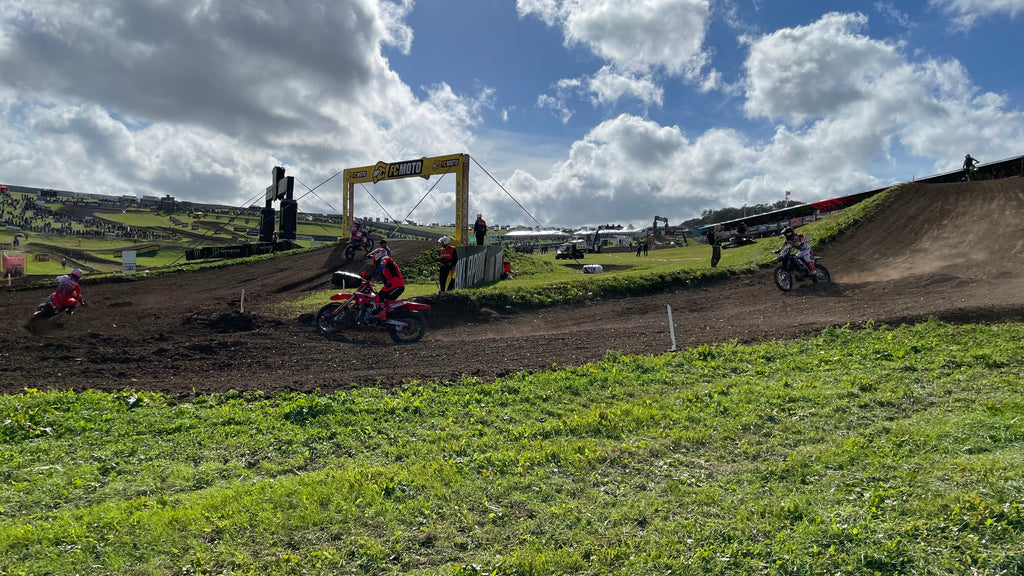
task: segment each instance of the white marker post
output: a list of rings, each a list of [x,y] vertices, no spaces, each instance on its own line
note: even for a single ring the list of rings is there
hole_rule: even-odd
[[[244,287],[241,291],[240,306],[240,313],[244,314],[244,304],[245,292]]]
[[[671,341],[672,345],[670,351],[671,352],[677,351],[675,335],[674,330],[674,325],[671,307],[670,305],[667,305],[667,311],[669,323]]]

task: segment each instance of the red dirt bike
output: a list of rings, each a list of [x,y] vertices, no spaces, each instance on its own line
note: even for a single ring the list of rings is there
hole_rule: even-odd
[[[788,244],[782,248],[773,252],[779,255],[773,260],[779,264],[774,273],[774,281],[779,289],[786,292],[792,289],[795,280],[800,281],[810,280],[816,283],[830,283],[830,273],[819,261],[819,257],[814,257],[816,271],[812,273],[803,258],[798,257]]]
[[[358,250],[362,250],[367,254],[373,250],[374,246],[374,240],[367,235],[362,238],[351,238],[348,245],[346,246],[344,254],[347,261],[352,263]]]
[[[80,298],[70,298],[65,304],[58,308],[53,305],[53,295],[50,295],[46,300],[38,305],[36,311],[25,324],[25,327],[32,331],[39,327],[42,322],[63,313],[68,315],[72,315],[78,306],[88,307],[88,303]]]
[[[417,342],[424,336],[427,327],[423,312],[430,309],[430,305],[404,300],[388,300],[382,301],[386,311],[385,319],[379,320],[370,315],[370,311],[378,298],[371,283],[369,272],[364,272],[362,276],[351,273],[339,271],[334,273],[333,282],[343,288],[355,288],[354,292],[341,292],[331,297],[332,302],[321,308],[314,317],[314,325],[320,334],[332,334],[340,331],[366,326],[386,329],[394,343],[405,344]]]

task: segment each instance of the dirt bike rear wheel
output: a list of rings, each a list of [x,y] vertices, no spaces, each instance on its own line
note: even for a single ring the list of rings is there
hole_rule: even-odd
[[[405,325],[401,327],[391,326],[388,327],[389,334],[393,341],[398,344],[407,344],[417,342],[424,336],[427,328],[425,319],[419,312],[399,312],[390,319],[401,322]]]
[[[336,315],[337,311],[344,304],[335,302],[327,304],[318,311],[314,319],[314,325],[318,333],[325,334],[331,334],[339,332],[348,320],[348,315],[352,313],[350,309]]]
[[[353,244],[349,244],[346,248],[344,254],[347,262],[351,263],[354,259],[356,253],[357,247]]]
[[[774,276],[774,281],[777,287],[782,291],[787,292],[792,289],[793,283],[793,275],[785,266],[780,266],[775,269]]]

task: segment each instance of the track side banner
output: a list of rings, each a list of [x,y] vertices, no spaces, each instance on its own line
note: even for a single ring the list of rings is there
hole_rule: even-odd
[[[343,225],[347,229],[352,226],[354,218],[354,187],[356,183],[377,183],[381,181],[415,177],[429,178],[436,175],[455,174],[456,186],[456,222],[455,241],[456,245],[464,246],[468,244],[469,170],[470,155],[466,154],[452,154],[448,155],[395,162],[378,162],[374,165],[343,170],[343,180],[344,192],[342,218]]]
[[[431,176],[458,172],[465,161],[463,153],[450,155],[389,163],[385,162],[378,162],[374,165],[343,170],[344,183],[376,183],[383,180],[389,180],[413,177],[421,177],[428,180]]]
[[[459,256],[456,268],[455,288],[465,288],[479,285],[485,283],[499,280],[503,271],[503,249],[499,246],[466,246],[458,248]]]

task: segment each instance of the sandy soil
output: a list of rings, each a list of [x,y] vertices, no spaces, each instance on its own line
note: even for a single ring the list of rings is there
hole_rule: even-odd
[[[337,338],[316,335],[307,318],[279,319],[270,306],[330,286],[330,274],[343,266],[338,251],[329,249],[262,262],[133,282],[84,285],[83,292],[91,306],[35,335],[21,326],[47,294],[45,290],[0,292],[0,306],[8,329],[0,335],[0,393],[33,389],[159,390],[179,397],[227,390],[324,391],[371,385],[393,386],[409,380],[452,380],[467,376],[487,379],[512,373],[583,364],[601,359],[610,350],[628,354],[660,354],[671,348],[666,306],[672,306],[678,348],[736,340],[745,342],[815,335],[828,326],[911,323],[932,317],[955,322],[1024,321],[1024,235],[1024,180],[1014,179],[962,184],[912,184],[893,196],[879,216],[859,224],[821,251],[835,282],[826,286],[804,285],[787,294],[775,289],[769,271],[739,276],[706,288],[509,315],[471,309],[465,300],[450,295],[420,299],[433,305],[430,330],[419,344],[394,346],[384,331],[364,331]],[[394,241],[393,250],[400,263],[425,249],[429,243]],[[245,290],[244,314],[239,307]]]

